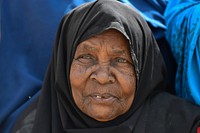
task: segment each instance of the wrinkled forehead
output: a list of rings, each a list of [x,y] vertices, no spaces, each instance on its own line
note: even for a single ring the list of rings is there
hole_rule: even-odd
[[[129,41],[124,34],[119,31],[115,29],[108,29],[99,34],[93,36],[88,39],[85,40],[80,43],[79,43],[77,48],[80,48],[87,47],[87,49],[96,49],[101,48],[106,45],[106,47],[110,47],[114,50],[115,48],[115,51],[120,48],[121,49],[126,49],[126,53],[130,53],[129,48],[130,50],[129,44],[130,46]]]
[[[108,41],[106,40],[110,41],[108,40],[113,41],[121,40],[128,41],[129,41],[129,38],[123,33],[119,30],[114,28],[107,28],[109,29],[102,30],[100,33],[96,34],[95,34],[88,39],[101,39],[103,41]]]

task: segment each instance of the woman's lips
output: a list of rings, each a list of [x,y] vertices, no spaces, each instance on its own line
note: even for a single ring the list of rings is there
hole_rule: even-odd
[[[92,99],[96,100],[94,101],[103,102],[107,102],[112,101],[117,98],[116,97],[116,96],[111,95],[113,94],[106,93],[102,94],[96,93],[91,95]]]

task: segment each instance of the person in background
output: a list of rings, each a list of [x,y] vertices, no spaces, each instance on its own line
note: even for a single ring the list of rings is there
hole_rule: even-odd
[[[176,94],[181,97],[190,101],[198,105],[200,105],[200,14],[200,1],[198,0],[175,0],[177,1],[170,0],[167,7],[165,11],[166,30],[166,38],[168,41],[172,51],[174,57],[175,57],[177,64],[177,68],[175,84]]]
[[[17,121],[13,130],[14,133],[95,133],[189,133],[197,133],[200,125],[200,107],[194,105],[179,97],[173,95],[166,91],[166,67],[162,55],[154,37],[148,25],[141,15],[131,6],[115,0],[99,0],[86,3],[76,8],[64,15],[60,23],[56,36],[52,55],[41,91],[41,95],[32,103],[28,107],[21,115]]]

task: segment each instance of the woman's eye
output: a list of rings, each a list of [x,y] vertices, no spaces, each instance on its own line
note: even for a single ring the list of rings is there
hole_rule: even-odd
[[[127,63],[127,60],[122,58],[118,58],[117,57],[116,62],[121,63]]]
[[[91,55],[89,54],[83,54],[85,55],[81,55],[76,59],[79,61],[85,64],[87,64],[95,62],[95,58]]]
[[[83,55],[78,58],[89,59],[93,59],[93,57],[91,55],[87,54],[88,55]]]

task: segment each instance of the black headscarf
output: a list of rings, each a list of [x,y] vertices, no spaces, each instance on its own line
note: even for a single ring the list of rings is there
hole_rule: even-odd
[[[162,132],[181,131],[180,128],[176,129],[176,120],[173,122],[167,115],[174,116],[169,112],[171,111],[169,101],[173,103],[171,99],[176,99],[176,101],[181,101],[163,92],[165,86],[164,82],[165,76],[165,66],[160,52],[156,42],[146,22],[133,7],[127,5],[114,0],[99,0],[94,2],[88,3],[76,8],[64,16],[60,24],[58,29],[52,58],[48,68],[45,80],[42,88],[42,92],[37,107],[37,111],[32,132],[35,133],[88,133],[130,133],[132,132],[137,133],[150,132],[155,133]],[[122,33],[129,41],[130,47],[130,52],[133,60],[137,78],[137,87],[134,101],[129,111],[115,119],[107,122],[99,122],[81,112],[76,105],[73,99],[70,84],[70,68],[78,44],[83,41],[108,29],[115,29]],[[193,129],[194,120],[197,116],[195,111],[194,115],[184,116],[188,121],[182,126],[188,124],[191,132],[191,126]],[[175,128],[169,125],[175,123]],[[182,119],[179,119],[178,124],[179,125]],[[166,118],[170,119],[167,123]],[[164,106],[161,108],[158,106]]]

